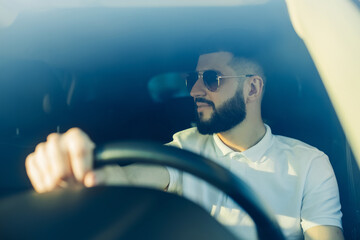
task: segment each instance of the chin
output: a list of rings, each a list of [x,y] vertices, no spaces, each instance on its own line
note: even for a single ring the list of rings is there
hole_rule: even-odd
[[[210,120],[210,119],[212,115],[211,113],[207,112],[206,112],[200,111],[202,112],[198,112],[198,117],[200,121],[205,122],[209,120]]]

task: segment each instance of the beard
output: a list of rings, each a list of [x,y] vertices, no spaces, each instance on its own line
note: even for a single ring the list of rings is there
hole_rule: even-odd
[[[238,89],[234,96],[226,101],[221,106],[216,109],[214,103],[206,99],[200,98],[195,99],[195,102],[203,102],[207,103],[212,107],[213,111],[212,115],[211,115],[210,119],[206,120],[201,120],[203,113],[196,113],[196,118],[197,128],[200,134],[211,134],[223,132],[227,131],[239,124],[245,119],[246,115],[245,103],[243,98],[242,89]]]

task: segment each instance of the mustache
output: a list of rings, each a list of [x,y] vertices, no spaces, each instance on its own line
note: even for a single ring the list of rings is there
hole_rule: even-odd
[[[214,109],[215,106],[213,102],[209,100],[202,98],[195,98],[194,101],[195,103],[200,102],[206,103],[207,104],[213,107]]]

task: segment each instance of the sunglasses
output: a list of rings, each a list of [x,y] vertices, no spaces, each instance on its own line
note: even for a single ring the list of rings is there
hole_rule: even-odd
[[[232,78],[251,77],[256,75],[250,74],[234,76],[221,76],[217,71],[211,70],[206,70],[208,71],[200,72],[194,72],[188,73],[185,79],[186,83],[186,86],[189,92],[190,92],[195,84],[199,78],[203,79],[204,84],[209,91],[214,92],[219,88],[220,84],[220,79],[228,78]]]

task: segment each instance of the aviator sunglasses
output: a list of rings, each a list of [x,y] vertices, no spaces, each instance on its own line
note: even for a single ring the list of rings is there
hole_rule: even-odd
[[[202,77],[204,84],[209,91],[214,92],[219,88],[220,84],[220,79],[228,78],[232,78],[251,77],[256,75],[250,74],[241,75],[235,76],[225,76],[219,75],[218,71],[210,70],[206,70],[208,71],[200,72],[192,72],[188,73],[185,79],[186,85],[189,92],[190,92],[197,81],[198,79]]]

